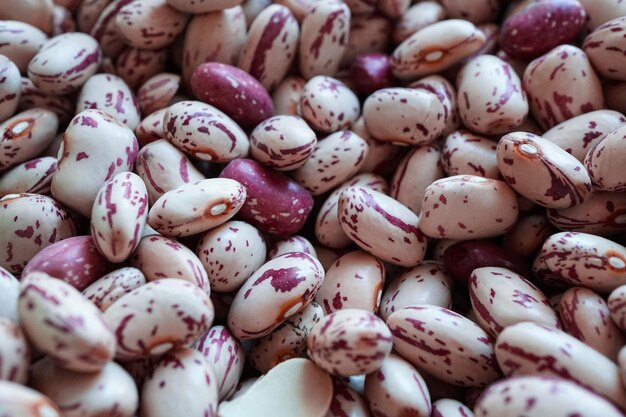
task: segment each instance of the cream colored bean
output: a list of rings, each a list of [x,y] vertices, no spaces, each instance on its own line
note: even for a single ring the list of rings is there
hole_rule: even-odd
[[[290,252],[302,252],[310,255],[315,258],[318,258],[313,244],[307,239],[299,235],[295,235],[290,237],[281,239],[275,242],[272,248],[267,255],[268,260]]]
[[[385,261],[398,265],[409,267],[417,265],[424,257],[428,240],[418,228],[418,217],[405,206],[390,197],[376,191],[360,187],[350,187],[342,192],[339,198],[338,213],[341,226],[350,239],[367,252]]]
[[[3,20],[0,23],[0,53],[10,59],[18,68],[21,73],[25,74],[27,69],[28,64],[48,38],[45,33],[38,28],[26,22],[15,20]]]
[[[21,384],[26,384],[28,379],[28,369],[31,358],[31,351],[29,343],[23,331],[18,322],[12,320],[4,317],[0,317],[0,339],[2,342],[0,345],[0,380],[5,381],[9,381]]]
[[[9,416],[32,417],[64,417],[60,409],[52,400],[40,393],[23,385],[6,381],[0,381],[0,402],[2,405],[2,412]]]
[[[446,10],[440,3],[433,1],[423,1],[413,5],[404,13],[400,17],[395,26],[393,32],[393,41],[398,44],[405,40],[418,31],[426,27],[444,19],[446,15]]]
[[[319,131],[329,133],[348,128],[356,121],[360,114],[360,104],[356,95],[343,83],[335,78],[324,76],[315,76],[308,81],[305,85],[302,93],[300,105],[302,116],[313,128]]]
[[[102,311],[106,310],[111,304],[124,295],[145,284],[146,280],[142,272],[136,268],[130,267],[123,267],[105,275],[93,283],[82,292],[85,297],[98,307]]]
[[[500,173],[498,169],[496,152],[497,142],[481,136],[477,135],[465,130],[461,130],[452,133],[446,137],[442,150],[441,159],[442,164],[445,171],[448,176],[459,175],[474,175],[498,180]]]
[[[626,231],[626,193],[617,193],[596,191],[592,193],[583,203],[571,208],[565,209],[549,209],[547,212],[549,221],[556,227],[561,230],[565,230],[588,233],[603,236],[615,235]]]
[[[166,0],[144,0],[140,2],[132,2],[122,7],[115,17],[115,23],[118,32],[124,39],[126,43],[133,47],[145,49],[157,49],[168,46],[180,34],[184,31],[188,19],[187,15],[180,12],[171,7],[169,7]]]
[[[513,227],[518,217],[517,195],[505,182],[469,175],[460,175],[437,180],[427,187],[424,196],[421,209],[419,226],[423,233],[430,237],[458,239],[476,239],[497,236],[503,234]],[[483,216],[488,212],[490,216]]]
[[[626,137],[626,127],[620,127],[609,133],[595,145],[591,148],[584,159],[584,163],[593,184],[595,190],[617,192],[626,191],[626,179],[621,172],[621,166],[623,159],[626,154],[626,147],[623,145],[623,141]]]
[[[626,18],[621,17],[611,20],[598,27],[585,38],[582,47],[598,74],[606,78],[622,81],[626,81],[626,70],[623,69],[626,64],[623,54],[619,51],[625,47],[623,33],[626,28]]]

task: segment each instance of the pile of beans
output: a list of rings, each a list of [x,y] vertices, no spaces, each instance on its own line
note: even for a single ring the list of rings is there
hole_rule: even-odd
[[[626,45],[626,2],[617,0],[2,0],[0,6],[0,417],[624,417],[626,413]]]

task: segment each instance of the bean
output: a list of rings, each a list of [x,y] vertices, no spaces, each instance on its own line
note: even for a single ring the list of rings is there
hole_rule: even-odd
[[[591,178],[595,190],[618,192],[626,190],[626,183],[620,175],[613,171],[619,170],[619,164],[622,159],[624,152],[621,142],[626,136],[626,128],[620,127],[609,133],[591,148],[587,154],[584,161],[585,166]]]
[[[180,82],[180,76],[172,73],[161,73],[151,77],[142,84],[137,92],[137,99],[140,107],[143,114],[149,115],[166,107],[174,97],[179,88]]]
[[[360,105],[357,97],[345,84],[338,80],[331,77],[323,76],[315,76],[308,81],[305,85],[302,93],[300,106],[302,116],[315,130],[328,133],[332,133],[340,130],[349,128],[357,119],[360,113]]]
[[[446,15],[446,9],[440,3],[433,1],[424,1],[412,5],[400,18],[396,24],[393,31],[393,41],[398,44],[405,40],[413,34],[422,29],[428,26],[444,19]]]
[[[465,405],[460,402],[453,399],[442,398],[432,403],[432,417],[474,417],[473,411]]]
[[[3,55],[0,55],[0,71],[3,75],[3,79],[0,79],[0,121],[4,121],[13,115],[17,109],[21,94],[21,85],[20,72],[18,68],[10,59]]]
[[[129,47],[124,47],[115,60],[114,71],[121,78],[134,90],[151,77],[165,71],[166,69],[166,62],[168,58],[168,49],[150,50],[141,49]]]
[[[300,100],[306,81],[298,76],[291,76],[285,78],[275,89],[272,97],[275,115],[289,115],[296,116],[300,114]]]
[[[349,34],[347,42],[347,46],[341,61],[340,67],[348,66],[356,58],[360,55],[368,53],[383,53],[387,52],[390,41],[392,25],[390,19],[378,13],[368,15],[356,15],[351,17],[350,22]]]
[[[461,175],[474,175],[494,179],[498,179],[500,174],[497,163],[497,156],[496,152],[497,144],[489,139],[464,130],[460,130],[452,133],[446,137],[441,155],[441,163],[445,171],[448,176]]]
[[[83,295],[101,310],[104,311],[119,298],[146,283],[145,277],[141,271],[136,268],[130,267],[124,267],[113,271],[103,276],[82,291]]]
[[[326,417],[340,417],[344,416],[355,417],[366,417],[370,416],[369,409],[365,401],[358,392],[353,389],[346,383],[337,379],[333,379],[333,397]]]
[[[18,194],[31,193],[43,195],[50,194],[50,186],[52,175],[56,169],[57,161],[55,157],[46,156],[30,160],[16,166],[9,170],[0,177],[0,198],[10,194]]]
[[[14,322],[18,322],[18,311],[17,306],[20,289],[19,291],[20,286],[19,281],[10,273],[4,268],[0,267],[0,318],[8,319]]]
[[[26,77],[21,77],[21,94],[18,109],[20,111],[40,109],[44,109],[53,112],[57,117],[59,121],[59,125],[66,126],[74,115],[75,109],[75,105],[70,96],[64,95],[63,96],[47,94],[36,87],[30,79]],[[55,152],[53,156],[57,156]]]
[[[139,2],[132,2],[123,6],[117,13],[115,18],[115,22],[118,32],[124,39],[126,43],[133,47],[145,49],[158,49],[166,46],[173,42],[174,38],[184,31],[188,18],[185,14],[179,12],[173,8],[169,7],[166,0],[150,0]]]
[[[26,384],[28,377],[28,367],[31,357],[31,353],[29,343],[22,329],[18,323],[8,318],[0,317],[0,334],[3,342],[0,346],[0,380],[5,381],[9,381],[21,384]]]
[[[28,417],[39,417],[43,415],[47,417],[64,417],[59,408],[53,401],[44,395],[32,389],[20,384],[6,381],[0,381],[0,400],[3,405],[3,412],[8,415]]]
[[[281,239],[275,242],[272,248],[267,255],[268,260],[290,252],[303,252],[317,259],[317,255],[315,249],[309,240],[299,235],[295,235],[290,237]]]
[[[18,68],[21,73],[25,73],[29,62],[35,55],[48,38],[44,32],[35,26],[26,22],[15,20],[7,20],[3,18],[0,24],[0,53],[12,61]]]
[[[537,253],[546,239],[555,231],[545,215],[538,214],[520,217],[517,222],[514,228],[503,236],[502,246],[506,249],[526,259]]]
[[[333,375],[342,376],[369,374],[379,369],[383,364],[385,358],[389,356],[392,348],[392,337],[389,329],[382,320],[373,314],[359,309],[342,309],[326,316],[317,323],[309,335],[307,341],[309,357],[320,367]]]

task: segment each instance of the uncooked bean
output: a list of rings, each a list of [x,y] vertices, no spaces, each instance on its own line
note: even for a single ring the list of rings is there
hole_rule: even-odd
[[[429,185],[426,189],[422,203],[419,225],[421,231],[428,236],[436,238],[469,239],[477,239],[496,236],[503,234],[513,227],[518,217],[518,208],[516,194],[507,184],[501,181],[470,175],[461,175],[444,178],[436,181]],[[490,216],[483,216],[485,212],[490,212]]]
[[[18,68],[10,59],[3,55],[0,55],[0,74],[4,74],[0,81],[0,123],[12,116],[17,109],[21,95],[21,81],[20,72]]]
[[[366,128],[364,118],[360,117],[350,129],[368,143],[369,149],[365,160],[359,168],[358,173],[368,173],[382,175],[387,175],[391,173],[397,163],[402,148],[391,143],[377,140],[370,135]]]
[[[331,374],[338,376],[346,376],[368,374],[378,370],[389,355],[392,348],[392,337],[389,329],[383,321],[372,313],[358,309],[343,309],[326,316],[317,323],[309,335],[307,341],[309,357],[320,367]]]
[[[531,113],[535,119],[544,129],[548,129],[564,121],[584,113],[603,108],[603,96],[600,81],[587,56],[581,49],[571,45],[561,45],[531,62],[526,68],[523,77],[523,87],[528,97]],[[576,85],[575,90],[570,87]]]
[[[261,372],[265,373],[282,362],[295,357],[305,357],[306,353],[307,338],[314,327],[324,316],[323,308],[315,302],[311,302],[300,312],[290,317],[283,323],[269,334],[259,339],[255,339],[254,344],[249,350],[248,359],[253,366]]]
[[[89,109],[80,113],[73,118],[64,135],[62,148],[59,152],[58,166],[52,178],[51,188],[53,196],[61,203],[84,216],[89,217],[97,194],[103,184],[117,174],[121,172],[130,171],[134,163],[138,150],[138,144],[133,131],[114,118],[98,110]]]
[[[68,238],[76,234],[75,226],[67,211],[50,197],[36,194],[9,194],[0,199],[0,229],[4,231],[0,236],[0,246],[6,255],[0,258],[0,266],[13,273],[20,273],[36,254],[58,241]]]
[[[497,163],[497,157],[496,153],[497,143],[489,139],[482,136],[476,135],[466,130],[460,130],[452,133],[446,137],[444,144],[441,150],[441,163],[445,171],[448,176],[461,175],[474,175],[494,179],[498,179],[500,174]]]
[[[622,144],[626,136],[626,128],[620,127],[609,133],[590,149],[585,158],[584,163],[590,177],[595,190],[617,192],[626,191],[626,181],[620,171],[622,162],[626,153],[626,147]]]
[[[95,373],[79,373],[64,369],[57,365],[47,357],[31,366],[31,386],[57,403],[66,417],[73,417],[106,415],[110,417],[132,417],[137,410],[138,402],[138,393],[135,383],[129,374],[119,365],[113,362],[109,362],[99,371]]]
[[[195,167],[187,156],[165,139],[160,139],[144,145],[138,152],[135,164],[135,171],[144,182],[149,195],[149,202],[152,204],[167,192],[180,186],[185,184],[194,183],[205,179],[203,174]]]
[[[344,255],[335,261],[331,267],[326,270],[325,277],[315,299],[324,309],[326,315],[342,309],[360,309],[377,314],[380,305],[383,285],[385,278],[385,271],[383,262],[375,257],[362,251],[355,251]]]
[[[462,403],[456,400],[447,398],[442,398],[432,403],[432,412],[431,417],[474,417],[472,410]]]
[[[15,382],[21,384],[26,384],[28,379],[28,368],[31,358],[30,346],[22,329],[18,323],[8,318],[0,317],[0,340],[2,340],[2,344],[0,344],[0,380]]]
[[[174,41],[175,37],[184,31],[188,19],[186,15],[168,6],[166,0],[145,0],[138,2],[132,2],[122,7],[117,13],[115,19],[115,23],[118,32],[124,39],[126,43],[133,47],[145,49],[158,49],[167,46]]]
[[[360,114],[360,104],[356,95],[342,82],[334,78],[326,76],[315,76],[308,81],[305,85],[302,93],[300,105],[302,117],[309,123],[312,128],[322,132],[331,133],[348,128],[356,121]]]
[[[547,297],[534,285],[525,278],[505,268],[484,267],[473,270],[468,284],[470,298],[477,323],[494,338],[507,327],[520,322],[535,322],[559,328],[560,324],[558,317],[549,304]]]
[[[166,62],[169,56],[168,49],[151,50],[147,50],[129,47],[125,47],[115,61],[115,73],[126,82],[130,88],[135,89],[151,77],[166,70]],[[105,69],[107,71],[111,73],[112,69]]]
[[[583,203],[571,208],[563,209],[549,209],[547,212],[549,221],[560,230],[568,230],[606,236],[622,233],[626,231],[626,193],[617,193],[596,191],[592,193]]]
[[[292,172],[292,178],[314,196],[321,195],[349,179],[356,173],[364,161],[369,149],[368,143],[351,131],[346,130],[334,133],[318,142],[309,159],[300,167]]]
[[[589,391],[583,386],[562,379],[549,376],[527,376],[525,377],[505,379],[489,387],[479,399],[474,409],[476,417],[485,417],[495,415],[523,415],[527,417],[567,417],[577,415],[583,417],[618,417],[623,415],[617,408],[604,398]]]
[[[137,248],[129,260],[131,266],[139,269],[145,276],[146,280],[150,282],[162,279],[175,278],[192,283],[206,293],[210,294],[210,284],[208,280],[207,273],[199,259],[190,249],[173,239],[153,234],[149,234],[141,239]]]
[[[626,395],[621,385],[618,366],[602,354],[572,336],[555,328],[542,325],[536,323],[526,322],[507,327],[498,337],[495,346],[497,362],[505,376],[536,376],[543,375],[567,379],[609,399],[622,408],[626,406]]]
[[[115,335],[96,306],[92,304],[77,290],[67,283],[40,272],[32,272],[24,275],[21,284],[18,308],[21,325],[30,342],[40,351],[50,356],[58,364],[64,368],[78,372],[97,372],[113,359],[116,349]]]
[[[256,17],[249,28],[247,37],[239,56],[237,66],[258,80],[268,91],[272,91],[284,78],[290,66],[296,55],[296,50],[300,33],[300,29],[294,16],[288,8],[277,3],[264,8]]]
[[[481,55],[469,61],[462,69],[457,77],[459,104],[458,109],[460,117],[468,128],[479,133],[492,135],[509,132],[521,124],[528,114],[528,104],[526,96],[522,88],[520,79],[509,64],[492,55]]]
[[[253,273],[238,291],[230,308],[227,321],[229,328],[235,337],[242,339],[251,339],[263,337],[270,333],[291,316],[301,311],[312,301],[320,286],[324,277],[324,271],[319,261],[307,254],[300,252],[290,252],[268,261]]]
[[[370,412],[368,406],[360,394],[350,387],[348,383],[338,379],[333,379],[333,397],[327,413],[324,417],[370,417]]]
[[[607,300],[608,305],[610,312],[611,318],[616,325],[624,332],[626,329],[626,286],[622,285],[614,289],[610,294]]]
[[[611,318],[609,307],[602,297],[588,288],[574,287],[562,294],[559,304],[559,312],[564,328],[568,333],[592,347],[612,360],[617,362],[618,352],[626,343],[626,338]]]
[[[623,33],[626,29],[626,20],[623,16],[609,21],[598,27],[586,37],[582,46],[583,49],[589,58],[595,70],[603,77],[615,80],[622,81],[626,81],[626,72],[623,68],[624,62],[623,54],[619,52],[624,46],[624,40]]]
[[[95,305],[103,311],[107,309],[110,305],[125,294],[146,283],[145,277],[141,271],[136,268],[130,267],[124,267],[113,271],[103,276],[82,291],[82,294]]]
[[[12,194],[33,193],[43,195],[50,194],[50,186],[52,175],[56,169],[57,161],[56,157],[46,156],[32,159],[16,166],[6,172],[0,176],[0,198],[8,194]]]
[[[0,401],[2,404],[2,412],[9,416],[32,417],[39,417],[43,416],[50,417],[63,417],[61,411],[55,403],[44,395],[32,389],[20,384],[6,381],[0,381]]]
[[[237,181],[225,178],[212,178],[182,185],[167,192],[160,197],[151,208],[148,215],[148,224],[160,233],[166,236],[187,236],[207,231],[227,221],[237,213],[246,199],[246,191],[244,186]]]
[[[131,2],[133,0],[111,0],[100,13],[93,25],[90,32],[91,36],[96,39],[102,48],[103,56],[114,58],[118,56],[125,46],[124,38],[117,32],[116,16],[120,9]]]
[[[346,4],[332,0],[318,1],[305,16],[302,23],[299,44],[299,66],[300,72],[305,79],[309,79],[317,75],[323,75],[334,76],[338,69],[343,55],[346,50],[349,35],[351,12]]]
[[[479,387],[487,385],[500,377],[500,372],[495,360],[493,341],[480,327],[468,319],[450,310],[441,307],[429,305],[414,305],[399,310],[389,316],[387,322],[394,339],[394,347],[397,353],[417,367],[446,382],[467,387]]]
[[[141,392],[141,403],[142,415],[146,417],[166,417],[176,415],[180,413],[189,417],[215,416],[218,404],[218,381],[210,362],[199,352],[193,349],[184,347],[167,353],[161,357],[144,383]],[[180,391],[188,393],[195,393],[186,397],[185,401],[171,401],[179,396]]]
[[[275,115],[291,115],[296,116],[300,114],[300,100],[306,81],[298,76],[291,76],[285,78],[275,89],[272,96]]]
[[[405,206],[388,196],[375,190],[359,187],[351,187],[341,192],[338,205],[339,222],[346,235],[365,251],[383,260],[399,266],[411,267],[416,265],[424,258],[427,244],[427,239],[418,228],[419,221],[418,216]]]
[[[582,162],[590,149],[605,137],[609,133],[626,124],[626,117],[622,114],[618,112],[610,110],[598,110],[574,117],[555,126],[541,135],[542,137],[551,141],[571,154],[577,159]]]
[[[586,233],[568,232],[562,232],[550,236],[544,243],[539,256],[544,262],[546,266],[561,282],[570,286],[582,285],[598,292],[609,292],[622,285],[626,284],[626,248],[608,239]]]
[[[299,235],[294,235],[274,242],[273,246],[267,255],[267,259],[269,260],[289,252],[302,252],[310,255],[317,259],[317,255],[315,249],[309,240]]]
[[[19,321],[17,305],[20,291],[20,283],[15,277],[4,268],[0,267],[0,318],[5,318],[17,323]]]
[[[409,87],[428,91],[436,95],[443,106],[444,110],[444,114],[445,126],[442,134],[447,135],[459,129],[461,122],[458,112],[457,95],[457,90],[450,82],[440,75],[431,75],[412,82]]]
[[[396,311],[408,306],[418,304],[425,304],[438,306],[446,308],[450,308],[452,304],[452,290],[454,282],[444,269],[442,265],[434,261],[423,261],[417,266],[401,274],[393,279],[386,287],[382,296],[380,310],[380,315],[383,320],[387,320],[390,315]]]
[[[104,184],[96,196],[91,214],[91,231],[94,242],[101,254],[111,262],[124,262],[137,247],[148,216],[148,196],[146,188],[140,177],[130,172],[123,172],[115,176]]]
[[[40,29],[25,22],[14,20],[3,20],[0,23],[0,53],[10,59],[18,68],[22,74],[25,74],[28,64],[48,38]]]
[[[397,88],[386,88],[378,91],[368,97],[363,106],[363,117],[368,131],[376,139],[403,145],[422,145],[432,143],[443,131],[445,127],[445,109],[436,95],[428,91],[419,89]]]
[[[514,132],[506,135],[498,142],[497,153],[498,167],[502,175],[509,185],[521,195],[544,207],[558,209],[573,207],[582,203],[591,193],[591,179],[582,163],[563,149],[542,137],[523,132]]]
[[[211,365],[215,374],[219,400],[226,400],[233,394],[239,382],[245,363],[245,357],[243,348],[240,343],[230,332],[225,326],[214,326],[204,334],[194,343],[193,348],[200,352],[208,361]]]
[[[191,343],[211,326],[214,316],[214,309],[208,295],[193,284],[179,279],[170,278],[153,281],[141,286],[126,294],[110,305],[104,313],[104,317],[114,331],[117,338],[118,348],[115,354],[117,359],[128,360],[146,358],[156,356]]]
[[[392,87],[395,81],[391,73],[390,58],[388,55],[380,52],[371,52],[358,55],[352,62],[350,66],[350,81],[355,92],[365,96],[369,95],[380,89]]]
[[[180,76],[172,73],[160,73],[150,78],[143,83],[137,92],[137,99],[140,107],[143,114],[149,115],[161,109],[165,108],[175,95],[179,88],[180,82]]]
[[[314,151],[317,144],[317,137],[315,133],[303,119],[298,116],[286,115],[280,115],[266,119],[260,123],[252,132],[250,136],[250,146],[251,156],[257,161],[278,171],[290,171],[298,168],[305,164]]]
[[[429,25],[416,32],[401,43],[394,51],[392,57],[393,74],[398,78],[407,80],[416,79],[422,76],[432,74],[449,68],[480,49],[484,44],[486,39],[482,31],[468,21],[456,19],[449,19]]]
[[[163,118],[168,110],[167,106],[154,112],[144,117],[135,130],[135,133],[140,146],[141,147],[140,152],[148,144],[159,140],[165,137],[163,122]]]
[[[347,66],[356,58],[360,55],[366,53],[382,53],[387,51],[391,35],[392,23],[389,18],[377,13],[370,15],[360,15],[352,16],[350,20],[350,29],[346,49],[341,61],[340,67]]]
[[[421,29],[444,19],[446,15],[446,10],[440,3],[433,1],[423,1],[413,5],[403,14],[395,24],[393,32],[393,41],[398,44],[405,40],[412,35]]]
[[[22,111],[29,110],[33,110],[37,108],[51,111],[56,114],[59,120],[59,125],[64,126],[71,120],[74,115],[75,109],[75,105],[74,101],[71,97],[66,95],[60,96],[45,93],[35,86],[31,80],[26,77],[21,77],[21,95],[18,110]],[[57,156],[55,152],[53,156]]]
[[[526,259],[535,254],[540,250],[541,246],[548,237],[555,232],[554,228],[550,223],[544,214],[533,214],[526,216],[520,217],[516,223],[515,227],[505,234],[503,238],[502,245],[504,248]]]

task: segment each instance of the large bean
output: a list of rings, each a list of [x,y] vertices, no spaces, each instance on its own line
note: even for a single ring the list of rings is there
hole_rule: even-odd
[[[123,267],[107,274],[93,283],[82,291],[83,295],[104,312],[111,304],[124,295],[132,291],[142,285],[146,283],[145,277],[141,271],[132,267]]]
[[[52,175],[56,169],[57,161],[56,157],[46,156],[33,159],[16,166],[0,176],[0,198],[8,194],[34,193],[42,195],[50,194],[50,186]]]
[[[8,58],[17,66],[21,73],[26,73],[28,64],[47,40],[46,34],[36,27],[26,22],[15,20],[3,20],[0,23],[0,53]]]
[[[561,209],[549,209],[547,212],[549,221],[560,230],[567,230],[594,234],[602,236],[607,236],[622,233],[626,231],[626,194],[622,193],[604,192],[598,191],[592,193],[583,203],[571,208]]]
[[[461,175],[474,175],[494,179],[498,179],[500,174],[497,164],[497,155],[496,153],[497,143],[487,138],[477,135],[465,130],[460,130],[452,133],[446,137],[441,153],[441,163],[445,171],[448,176]]]
[[[621,165],[626,154],[626,146],[624,146],[624,139],[626,139],[626,127],[620,127],[609,133],[590,149],[585,158],[584,163],[592,182],[594,189],[604,191],[619,192],[626,191],[626,179],[621,172]]]

